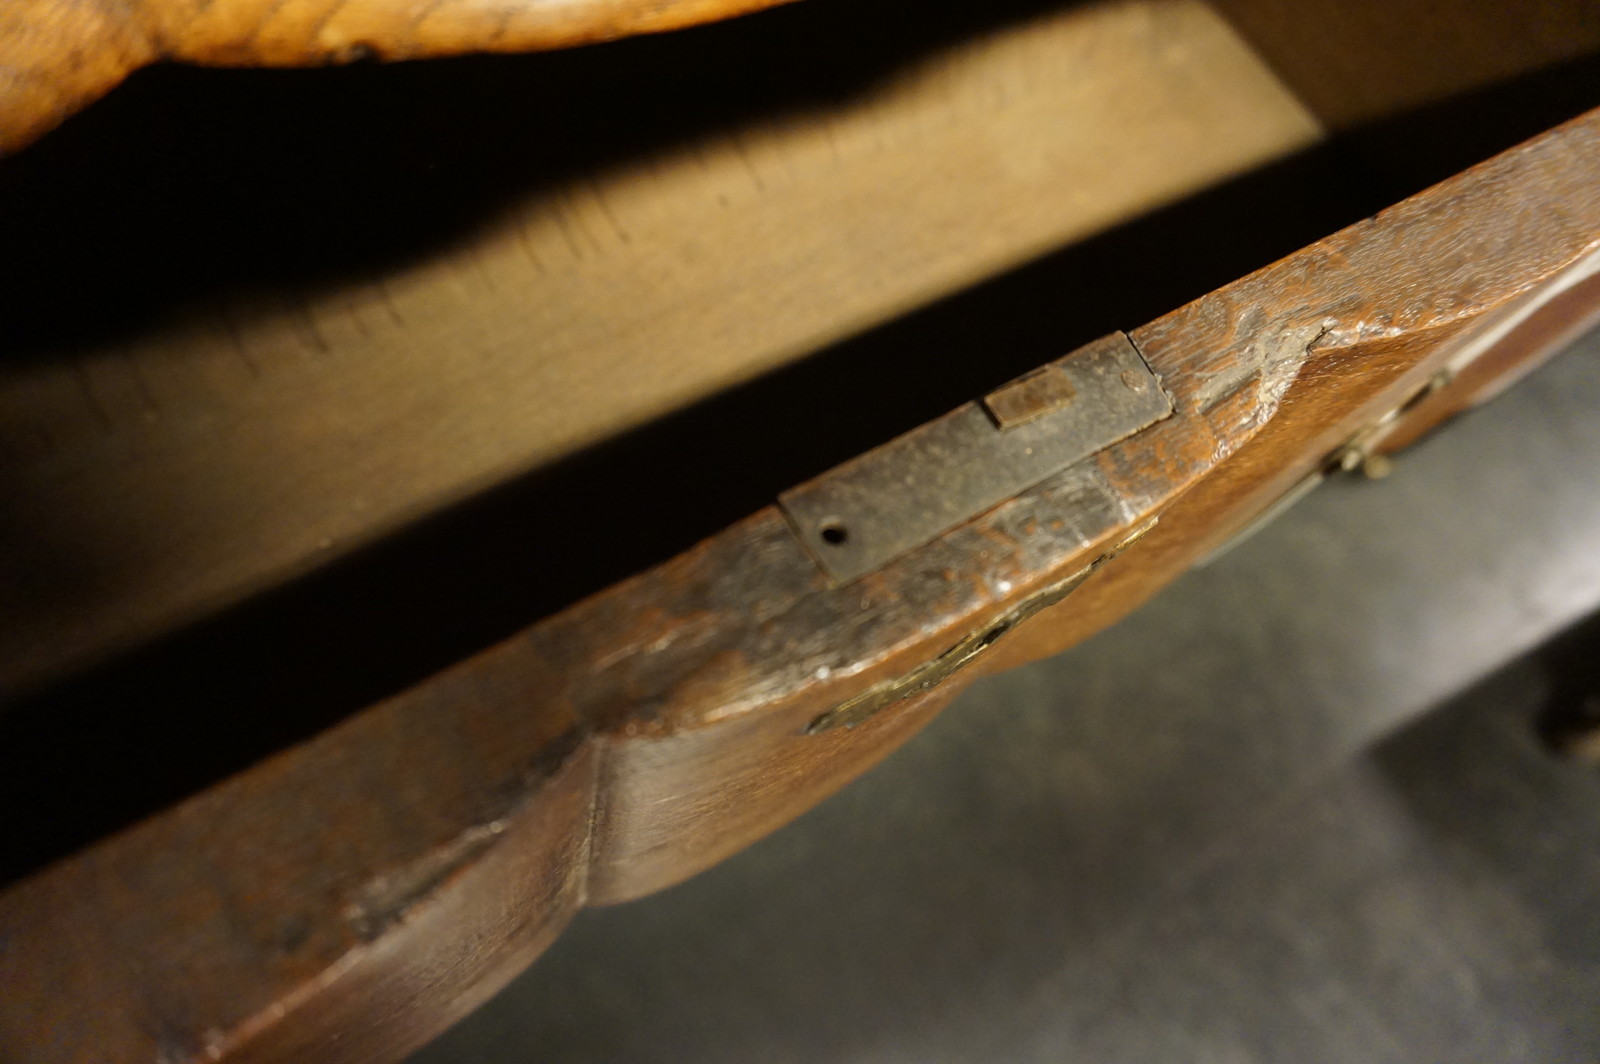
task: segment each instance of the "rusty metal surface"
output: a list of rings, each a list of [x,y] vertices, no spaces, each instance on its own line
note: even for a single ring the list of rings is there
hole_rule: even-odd
[[[1021,377],[984,398],[984,406],[1002,431],[1012,429],[1064,408],[1077,396],[1070,377],[1059,364],[1051,363]]]
[[[843,582],[873,570],[1070,465],[1166,417],[1172,409],[1169,399],[1126,335],[1119,333],[1100,339],[991,394],[983,403],[972,402],[781,495],[778,501],[804,544],[830,576]]]

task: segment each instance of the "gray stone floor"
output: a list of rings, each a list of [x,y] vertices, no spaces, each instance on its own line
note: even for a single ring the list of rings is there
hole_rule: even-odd
[[[1600,623],[1576,628],[1556,652],[1529,653],[1600,606],[1600,336],[1594,336],[1497,401],[1409,453],[1388,481],[1333,483],[1236,551],[1185,578],[1124,623],[1057,659],[981,683],[885,765],[782,832],[692,882],[639,903],[583,913],[555,947],[495,1000],[414,1058],[414,1062],[1074,1061],[1111,1062],[1589,1062],[1600,1058],[1600,773],[1550,758],[1536,741],[1532,723],[1552,697],[1593,677]]]

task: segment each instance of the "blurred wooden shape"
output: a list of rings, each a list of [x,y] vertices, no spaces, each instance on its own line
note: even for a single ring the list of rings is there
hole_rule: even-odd
[[[0,14],[0,155],[20,149],[108,91],[141,66],[165,60],[224,66],[320,66],[366,59],[416,59],[479,52],[510,52],[554,49],[679,28],[747,13],[789,0],[360,0],[12,0]]]

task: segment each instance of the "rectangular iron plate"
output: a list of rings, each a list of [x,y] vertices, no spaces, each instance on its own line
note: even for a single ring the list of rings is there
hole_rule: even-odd
[[[1093,342],[977,402],[970,403],[780,495],[779,502],[807,548],[830,575],[841,582],[874,571],[901,554],[982,513],[1061,470],[1171,414],[1171,402],[1129,339],[1119,332]],[[1044,371],[1067,378],[1049,389],[1048,406],[1037,414],[1015,412],[1040,390],[1039,377]]]

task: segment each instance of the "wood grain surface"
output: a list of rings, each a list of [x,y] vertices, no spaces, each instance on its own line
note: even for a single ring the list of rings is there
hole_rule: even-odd
[[[0,406],[0,559],[0,693],[27,689],[331,563],[419,518],[807,355],[832,342],[1315,141],[1319,126],[1216,14],[1190,0],[1139,0],[991,17],[924,14],[916,48],[901,54],[874,44],[821,69],[808,57],[853,22],[806,4],[717,28],[715,44],[687,53],[684,40],[631,41],[617,62],[592,52],[437,73],[478,116],[430,108],[434,81],[401,82],[397,68],[371,68],[371,109],[313,81],[302,107],[335,115],[272,120],[272,99],[239,129],[168,127],[159,108],[119,120],[152,125],[86,143],[59,139],[0,165]],[[773,76],[786,83],[774,106],[747,115],[726,102]],[[658,144],[649,128],[701,115],[701,126]],[[406,245],[439,212],[453,223],[429,244]],[[542,95],[585,99],[581,113],[551,116]],[[399,244],[407,253],[370,268],[371,247]],[[283,278],[251,276],[250,256],[278,263]],[[358,267],[318,276],[343,255]],[[171,274],[176,295],[143,278]],[[324,139],[307,139],[294,127],[326,128]]]
[[[364,59],[410,59],[476,53],[554,49],[679,28],[774,6],[788,0],[11,0],[0,13],[0,154],[20,149],[114,87],[136,68],[162,60],[229,66],[305,66],[338,64]]]
[[[538,950],[574,905],[624,899],[679,881],[798,814],[903,741],[974,674],[972,669],[857,726],[808,736],[805,725],[834,705],[912,668],[1114,548],[1158,517],[1159,523],[1065,600],[998,644],[982,667],[997,667],[1049,650],[1111,622],[1361,428],[1408,398],[1497,312],[1536,295],[1600,249],[1600,112],[1593,113],[1132,332],[1174,402],[1175,414],[854,582],[832,585],[771,507],[671,561],[582,602],[427,682],[18,884],[0,897],[0,1044],[19,1061],[386,1060],[450,1022]]]

